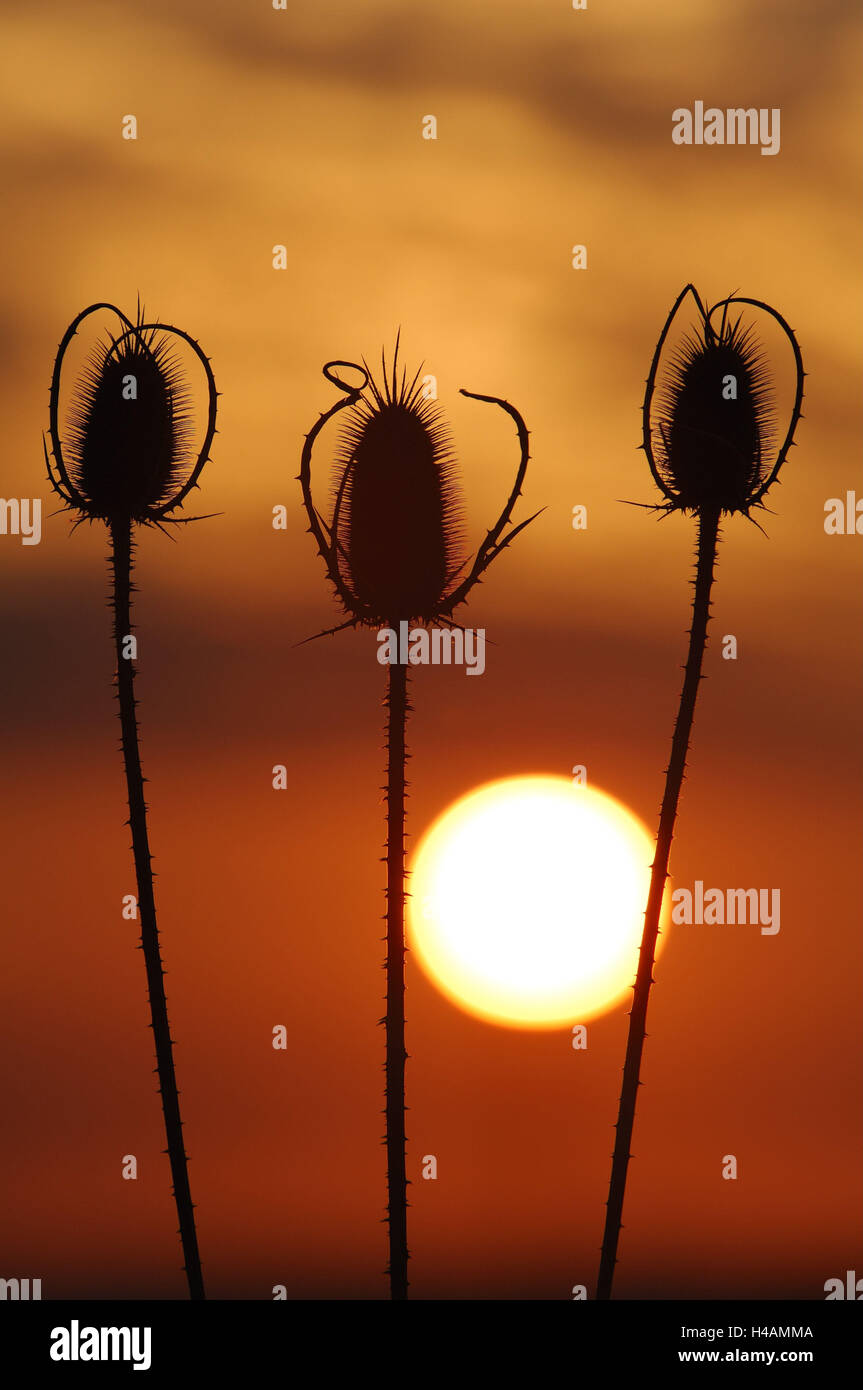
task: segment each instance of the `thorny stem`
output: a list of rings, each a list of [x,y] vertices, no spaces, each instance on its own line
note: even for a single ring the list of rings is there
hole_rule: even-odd
[[[205,1298],[190,1189],[168,1017],[156,913],[135,702],[133,661],[123,655],[124,640],[131,632],[132,525],[128,518],[114,518],[110,524],[112,551],[114,631],[117,668],[116,678],[120,715],[141,928],[141,946],[144,953],[152,1023],[169,1158],[190,1298],[197,1301]]]
[[[389,668],[386,704],[388,710],[387,731],[388,770],[387,779],[386,995],[386,1136],[388,1187],[389,1272],[391,1297],[393,1301],[407,1300],[407,1188],[405,1146],[405,930],[405,845],[406,755],[405,734],[408,710],[406,665],[394,663]]]
[[[652,870],[630,1020],[596,1296],[599,1301],[611,1298],[637,1097],[641,1061],[646,1030],[646,1017],[663,899],[665,891],[673,833],[684,774],[707,635],[719,526],[718,511],[699,513],[697,560],[688,655],[661,808],[656,852]]]

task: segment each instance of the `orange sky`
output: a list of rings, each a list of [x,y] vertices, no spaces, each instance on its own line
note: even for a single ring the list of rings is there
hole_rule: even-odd
[[[67,322],[96,298],[147,309],[195,334],[210,357],[222,396],[216,445],[194,510],[222,513],[169,540],[142,535],[138,569],[139,696],[167,984],[205,1276],[211,1296],[265,1298],[282,1282],[291,1297],[383,1297],[382,1004],[382,678],[370,632],[296,648],[294,643],[339,619],[301,515],[297,473],[301,437],[335,395],[319,373],[325,359],[377,354],[401,324],[404,358],[434,372],[459,453],[471,534],[477,541],[496,514],[517,462],[511,423],[457,394],[459,386],[509,397],[528,421],[533,456],[519,518],[546,509],[488,575],[465,614],[493,640],[481,681],[444,669],[419,670],[413,684],[410,832],[417,837],[453,799],[490,778],[587,764],[589,777],[654,827],[685,651],[693,525],[619,504],[656,499],[639,444],[642,385],[667,308],[689,279],[712,301],[736,290],[772,302],[797,329],[808,375],[802,427],[760,533],[738,518],[725,529],[693,753],[671,865],[676,882],[781,888],[782,930],[677,928],[658,965],[620,1252],[619,1297],[822,1297],[824,1280],[859,1265],[860,1191],[860,539],[824,535],[824,501],[860,486],[860,18],[844,3],[589,3],[394,3],[258,5],[155,0],[142,10],[35,2],[3,17],[0,168],[5,196],[0,371],[5,496],[48,496],[41,453],[52,358]],[[0,1062],[4,1275],[43,1277],[44,1296],[183,1295],[139,955],[119,904],[133,884],[112,691],[104,533],[53,518],[35,547],[0,535],[5,938]],[[559,1298],[595,1278],[626,1029],[625,1007],[591,1023],[587,1052],[573,1052],[566,1030],[535,1034],[490,1026],[459,1012],[412,968],[408,988],[410,1238],[414,1297]],[[693,102],[782,108],[782,152],[672,145],[670,112]],[[721,661],[718,636],[736,634],[740,659]],[[420,1158],[437,1154],[439,1181],[420,1181]],[[273,764],[288,765],[290,791],[270,789]],[[739,1156],[739,1181],[719,1179],[726,1152]],[[569,268],[573,243],[588,245],[589,269]],[[120,1180],[125,1153],[138,1155],[139,1181]],[[138,141],[120,140],[124,114],[138,116]],[[272,531],[274,504],[289,506],[289,530]],[[288,246],[288,271],[271,269],[273,244]],[[419,138],[425,114],[438,116],[438,141]],[[574,504],[588,506],[588,530],[571,531]],[[288,1027],[286,1054],[269,1045],[275,1023]]]

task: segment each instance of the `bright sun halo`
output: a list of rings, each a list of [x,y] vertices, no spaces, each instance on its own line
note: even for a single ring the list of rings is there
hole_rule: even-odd
[[[515,777],[484,785],[450,806],[424,836],[413,859],[409,921],[410,945],[425,971],[453,1001],[477,1016],[513,1026],[544,1028],[584,1021],[610,1008],[626,995],[634,981],[654,845],[645,827],[627,808],[606,793],[552,775]]]

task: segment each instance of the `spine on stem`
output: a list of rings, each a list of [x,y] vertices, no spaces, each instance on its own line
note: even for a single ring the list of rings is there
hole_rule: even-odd
[[[629,1027],[597,1289],[597,1300],[609,1300],[612,1291],[635,1113],[655,953],[675,823],[688,752],[706,643],[719,528],[718,510],[699,512],[697,561],[688,655],[660,814],[656,853],[653,863]]]
[[[388,764],[387,778],[386,997],[386,1138],[388,1194],[389,1266],[391,1298],[395,1301],[407,1300],[408,1278],[405,1106],[405,869],[406,727],[409,706],[407,696],[407,667],[399,662],[388,666],[387,717],[387,742]]]
[[[157,921],[136,711],[133,661],[123,652],[127,637],[131,634],[132,554],[132,522],[126,517],[111,521],[114,630],[117,669],[116,678],[138,898],[138,905],[158,1074],[173,1187],[190,1298],[197,1301],[205,1297],[180,1113]]]

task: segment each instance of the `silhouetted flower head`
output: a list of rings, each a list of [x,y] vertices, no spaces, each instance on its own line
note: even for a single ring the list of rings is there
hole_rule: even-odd
[[[760,301],[731,297],[706,310],[694,289],[688,285],[673,306],[657,346],[647,384],[644,408],[644,444],[654,477],[668,500],[667,510],[726,513],[748,512],[762,497],[776,478],[792,440],[800,412],[803,379],[802,360],[792,331],[777,312]],[[751,310],[764,311],[780,324],[793,348],[797,370],[797,391],[790,427],[781,445],[771,370]],[[692,293],[700,318],[695,330],[684,336],[660,367],[663,346],[685,296]],[[731,306],[749,306],[748,321]],[[718,326],[712,321],[720,308],[723,312]]]
[[[447,427],[436,403],[424,395],[418,371],[409,385],[404,371],[398,380],[397,347],[389,374],[384,359],[380,386],[368,370],[368,385],[345,419],[337,460],[336,508],[339,567],[345,583],[355,598],[358,610],[375,622],[402,619],[430,620],[438,611],[458,566],[457,551],[460,513],[455,460]]]
[[[515,483],[503,510],[471,559],[461,559],[461,508],[452,443],[441,412],[420,381],[421,366],[409,383],[406,372],[398,374],[398,336],[390,369],[383,354],[380,383],[366,365],[339,360],[326,363],[323,373],[345,396],[322,415],[305,438],[299,479],[310,528],[337,594],[348,616],[342,628],[362,624],[378,627],[398,621],[447,622],[491,562],[533,518],[525,520],[504,535],[525,476],[529,456],[527,431],[519,412],[504,399],[462,390],[461,395],[500,407],[516,423],[521,455]],[[311,459],[316,438],[329,419],[348,409],[336,457],[335,498],[330,522],[324,520],[314,503],[311,484]],[[339,372],[345,368],[362,376],[361,384],[350,385]]]
[[[169,325],[145,324],[140,310],[134,323],[113,306],[94,305],[76,318],[62,341],[55,365],[51,399],[51,440],[59,480],[48,471],[56,491],[85,518],[126,519],[141,523],[159,521],[180,504],[195,482],[207,458],[215,427],[216,392],[209,364],[197,344],[186,333]],[[83,319],[90,314],[109,307],[120,321],[121,331],[96,342],[72,387],[62,447],[58,436],[58,407],[62,364],[68,344]],[[178,339],[190,345],[205,368],[210,397],[208,425],[203,450],[195,450],[194,410],[189,380],[177,349]]]

